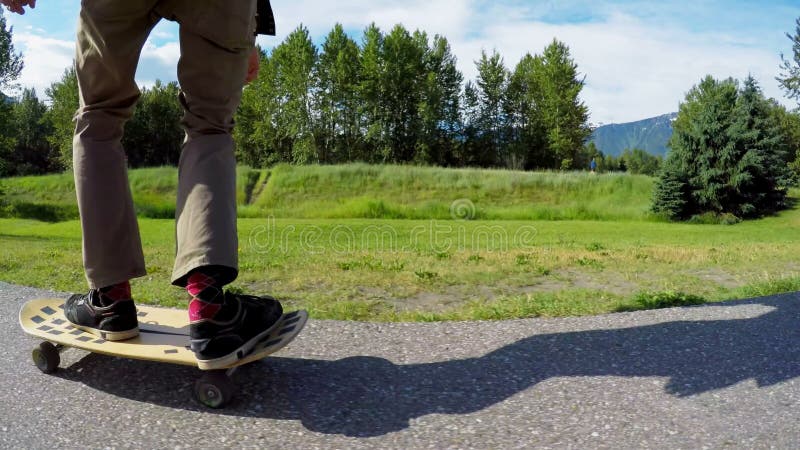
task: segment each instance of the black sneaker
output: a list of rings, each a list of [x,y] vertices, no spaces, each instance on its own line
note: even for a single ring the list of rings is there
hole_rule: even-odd
[[[190,321],[190,345],[197,358],[199,369],[206,370],[223,368],[232,364],[246,356],[253,347],[270,334],[278,323],[283,313],[281,303],[270,297],[258,297],[225,292],[220,308],[212,318]]]
[[[115,341],[128,339],[138,336],[139,332],[136,308],[132,299],[111,301],[105,298],[101,300],[102,293],[98,290],[92,289],[86,294],[74,294],[67,299],[64,306],[64,313],[68,321],[75,327],[98,336],[106,340]],[[101,306],[101,305],[111,303],[107,306]]]

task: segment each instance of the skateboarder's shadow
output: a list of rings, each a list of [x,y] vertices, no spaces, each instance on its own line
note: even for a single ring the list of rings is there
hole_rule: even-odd
[[[494,405],[549,378],[583,376],[668,377],[664,390],[675,396],[688,396],[726,387],[751,378],[760,386],[770,385],[800,376],[800,303],[794,295],[775,297],[702,306],[696,308],[716,308],[713,317],[721,317],[744,305],[764,305],[763,312],[750,319],[678,321],[629,328],[532,335],[478,357],[419,364],[395,364],[382,358],[358,356],[331,361],[275,357],[246,367],[236,376],[240,389],[237,402],[219,413],[301,421],[306,428],[317,432],[355,436],[375,436],[408,428],[410,420],[429,414],[467,414]],[[120,396],[182,408],[203,409],[185,398],[191,391],[191,384],[176,380],[190,380],[196,372],[189,368],[151,363],[140,363],[91,355],[65,370],[64,377],[73,378]],[[125,376],[149,378],[131,384],[94,375],[98,371],[122,372]]]

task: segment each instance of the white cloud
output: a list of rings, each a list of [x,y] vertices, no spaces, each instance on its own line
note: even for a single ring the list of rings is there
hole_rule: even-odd
[[[26,32],[14,34],[14,41],[24,53],[24,67],[19,82],[22,86],[35,88],[39,97],[44,98],[45,89],[53,82],[60,79],[65,69],[71,65],[74,57],[75,49],[75,42],[49,38]]]
[[[172,31],[164,30],[156,28],[151,33],[151,37],[157,38],[160,39],[175,39],[176,35]]]
[[[467,39],[453,43],[467,78],[475,77],[474,65],[465,68],[464,61],[476,60],[482,49],[496,48],[505,58],[506,65],[511,69],[526,52],[540,53],[555,37],[568,45],[581,73],[586,74],[586,84],[582,96],[590,110],[594,122],[625,122],[675,111],[689,89],[708,73],[719,78],[732,77],[742,79],[750,73],[761,83],[766,95],[780,98],[781,94],[774,79],[780,62],[777,53],[741,44],[734,36],[711,36],[679,29],[652,29],[631,16],[614,15],[602,23],[556,25],[535,22],[509,21],[486,28],[480,39]]]
[[[162,45],[155,45],[150,38],[142,49],[141,60],[146,60],[151,59],[163,66],[172,68],[176,66],[180,57],[180,47],[178,42],[168,42]]]

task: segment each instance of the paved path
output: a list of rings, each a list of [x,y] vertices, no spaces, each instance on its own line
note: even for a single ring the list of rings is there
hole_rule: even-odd
[[[62,369],[54,375],[43,375],[31,364],[29,354],[36,341],[25,336],[17,324],[17,312],[23,301],[49,293],[0,283],[0,378],[0,448],[187,448],[210,447],[309,448],[641,448],[797,448],[800,444],[800,298],[795,294],[706,306],[578,318],[518,320],[503,322],[384,324],[311,321],[302,335],[277,357],[244,368],[235,376],[240,388],[236,402],[224,411],[210,411],[196,404],[189,396],[198,371],[191,368],[105,357],[71,349],[62,356]]]

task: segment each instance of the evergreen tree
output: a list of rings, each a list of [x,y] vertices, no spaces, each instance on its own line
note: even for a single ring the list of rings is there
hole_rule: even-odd
[[[746,79],[742,88],[732,79],[718,81],[709,76],[689,91],[673,126],[674,132],[670,142],[671,151],[664,165],[654,199],[653,210],[672,218],[685,219],[692,215],[707,213],[718,214],[732,214],[738,217],[756,217],[785,207],[786,190],[790,182],[790,175],[786,162],[787,156],[782,144],[782,131],[770,112],[769,105],[752,76]]]
[[[786,107],[778,103],[774,99],[770,99],[770,114],[772,119],[781,130],[781,146],[786,149],[786,160],[794,174],[794,180],[800,179],[800,113],[788,111]]]
[[[795,35],[791,35],[787,32],[786,36],[792,41],[792,56],[788,58],[781,54],[782,63],[781,66],[782,72],[777,79],[780,85],[786,93],[788,97],[797,100],[800,105],[800,17],[796,21]]]
[[[723,205],[728,203],[726,197],[726,178],[728,165],[737,160],[730,148],[723,156],[724,147],[729,143],[725,132],[730,128],[738,94],[738,84],[732,79],[718,81],[708,75],[700,84],[689,91],[685,103],[680,106],[679,113],[673,125],[673,135],[670,142],[671,155],[679,159],[688,171],[691,198],[686,200],[692,214],[707,212],[723,213]]]
[[[792,177],[787,162],[787,149],[783,135],[783,131],[771,112],[771,105],[765,98],[753,76],[747,76],[739,93],[733,122],[728,134],[734,153],[738,158],[738,163],[733,165],[729,178],[729,187],[733,192],[731,196],[733,200],[726,209],[736,215],[742,217],[754,217],[785,208],[785,200]]]
[[[680,158],[672,157],[668,157],[663,166],[654,188],[653,195],[653,205],[652,210],[656,213],[670,220],[681,220],[686,219],[690,216],[692,211],[689,202],[691,195],[690,188],[687,177],[687,169],[680,166],[684,162]]]

